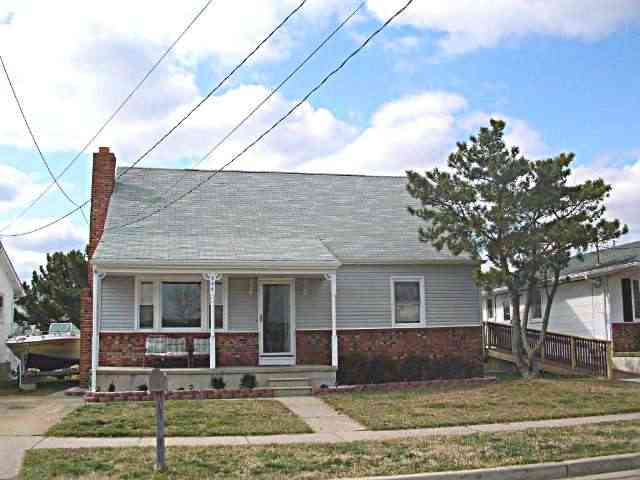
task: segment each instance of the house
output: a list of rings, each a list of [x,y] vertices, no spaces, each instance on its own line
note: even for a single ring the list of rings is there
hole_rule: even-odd
[[[640,372],[640,364],[634,355],[640,351],[640,241],[619,245],[571,259],[569,266],[562,273],[561,282],[552,306],[549,322],[548,331],[565,335],[613,342],[613,362],[616,369],[625,371]],[[505,289],[497,289],[489,295],[483,293],[483,321],[504,324],[511,324],[511,307]],[[538,291],[533,301],[529,328],[540,329],[545,303],[545,294]]]
[[[90,241],[90,288],[83,293],[81,379],[96,388],[130,389],[145,383],[151,365],[167,368],[170,387],[209,387],[213,375],[223,377],[229,387],[236,385],[243,374],[255,374],[259,386],[279,377],[302,379],[315,386],[342,383],[366,381],[367,372],[382,372],[385,381],[409,376],[423,378],[473,376],[482,372],[482,351],[480,297],[471,275],[477,264],[465,257],[457,257],[418,240],[419,220],[406,212],[412,199],[406,192],[404,177],[225,171],[169,207],[157,210],[170,199],[204,181],[212,172],[148,168],[116,169],[116,157],[104,146],[93,157]]]
[[[14,317],[14,299],[24,294],[20,280],[2,243],[0,241],[0,381],[7,379],[10,371],[15,365],[16,360],[6,346],[5,342],[13,329]]]

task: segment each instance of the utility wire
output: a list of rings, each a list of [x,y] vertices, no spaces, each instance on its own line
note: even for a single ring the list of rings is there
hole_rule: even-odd
[[[260,43],[237,65],[199,102],[193,107],[167,132],[163,135],[149,148],[130,165],[117,175],[116,179],[119,179],[133,168],[158,146],[181,125],[217,91],[218,91],[225,82],[255,54],[271,37],[287,23],[289,19],[299,11],[308,0],[302,0]],[[19,237],[35,233],[45,229],[63,220],[90,203],[90,199],[74,209],[62,216],[46,224],[25,232],[10,234],[0,234],[0,237]]]
[[[159,207],[151,212],[126,223],[106,228],[103,231],[112,231],[130,226],[145,220],[169,207],[187,196],[197,190],[232,163],[242,156],[276,128],[292,114],[337,73],[354,57],[367,46],[369,42],[390,24],[393,20],[404,12],[415,0],[409,0],[377,29],[367,37],[367,39],[350,54],[335,68],[328,74],[285,114],[270,127],[244,148],[220,168],[214,171],[203,180],[171,201]]]
[[[1,55],[0,57],[0,64],[1,64],[6,78],[25,125],[31,138],[37,152],[53,181],[51,185],[55,184],[63,195],[66,197],[69,202],[76,206],[79,206],[66,192],[52,171],[49,164],[44,155],[41,149],[34,133],[27,118],[8,71]],[[88,220],[81,208],[80,211],[86,223],[88,224]]]
[[[221,139],[199,160],[192,165],[192,169],[196,167],[207,159],[239,129],[292,78],[348,23],[363,7],[366,3],[366,0],[360,3],[315,49],[307,55],[305,59],[293,70],[265,97],[249,112],[245,115],[243,119],[237,124]],[[159,196],[161,198],[166,197],[177,185],[183,181],[187,174],[187,170],[185,170],[182,175]]]
[[[170,135],[178,128],[199,108],[224,85],[229,78],[238,70],[285,24],[294,15],[303,7],[307,0],[302,0],[298,6],[294,9],[248,54],[244,58],[241,62],[237,65],[212,89],[208,92],[206,96],[202,99],[194,106],[168,131],[162,136],[130,165],[126,167],[115,179],[120,178],[133,168],[166,139]]]
[[[80,150],[63,169],[57,177],[52,176],[53,180],[41,193],[8,224],[1,228],[0,232],[4,231],[13,225],[21,218],[46,195],[53,185],[56,184],[61,188],[58,181],[72,166],[78,159],[113,120],[137,92],[149,77],[157,68],[206,10],[214,0],[208,0],[177,38],[173,41],[126,97],[122,101],[114,111]],[[79,205],[70,199],[75,206]],[[81,208],[82,215],[86,219],[84,213]]]

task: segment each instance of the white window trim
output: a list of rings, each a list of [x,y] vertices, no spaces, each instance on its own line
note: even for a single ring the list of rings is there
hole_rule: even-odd
[[[487,296],[485,300],[484,308],[486,312],[488,321],[489,320],[497,320],[496,309],[496,297],[491,296]],[[489,313],[488,303],[489,301],[492,305],[491,312],[491,316]]]
[[[426,312],[425,289],[425,282],[423,276],[390,276],[390,295],[392,327],[395,328],[423,328],[426,324]],[[420,316],[420,321],[417,323],[410,323],[396,322],[395,287],[396,282],[419,282],[420,302],[420,306],[419,310]]]
[[[201,276],[161,275],[163,276],[135,276],[134,301],[134,307],[135,331],[152,333],[191,332],[209,332],[209,321],[208,286],[207,281],[203,280]],[[200,283],[201,287],[201,323],[200,327],[186,327],[172,328],[162,327],[162,313],[161,286],[163,282],[175,282]],[[139,310],[141,298],[141,283],[148,282],[153,284],[154,312],[154,317],[153,328],[140,328]],[[223,286],[223,328],[215,331],[228,332],[228,279],[225,275],[220,281]]]

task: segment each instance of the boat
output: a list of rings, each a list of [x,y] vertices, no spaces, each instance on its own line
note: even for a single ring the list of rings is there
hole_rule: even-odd
[[[16,357],[20,359],[24,370],[35,369],[42,371],[49,371],[68,368],[79,363],[80,353],[80,331],[72,322],[51,323],[47,334],[43,334],[32,327],[30,332],[9,338],[5,343]]]

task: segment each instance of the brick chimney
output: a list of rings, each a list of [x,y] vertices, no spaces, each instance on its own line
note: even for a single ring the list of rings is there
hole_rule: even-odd
[[[109,147],[99,147],[98,152],[93,154],[92,182],[91,191],[90,235],[89,236],[89,257],[91,258],[101,238],[104,229],[110,198],[115,185],[116,156],[110,152]]]
[[[92,302],[93,294],[93,278],[91,264],[91,260],[103,233],[110,199],[115,186],[116,157],[108,147],[99,147],[98,152],[93,154],[90,221],[88,253],[89,260],[88,279],[88,288],[81,290],[81,311],[80,328],[81,332],[80,361],[80,382],[83,386],[88,384],[91,365],[91,343],[93,324],[93,306]]]

